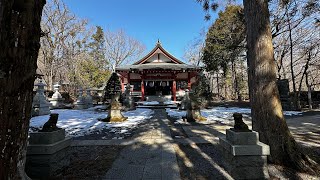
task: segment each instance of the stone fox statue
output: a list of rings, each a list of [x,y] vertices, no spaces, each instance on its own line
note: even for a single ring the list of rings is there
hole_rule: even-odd
[[[43,126],[42,130],[39,132],[50,132],[59,130],[62,128],[59,128],[56,126],[58,119],[59,114],[55,113],[51,114],[50,113],[50,117],[49,119]]]

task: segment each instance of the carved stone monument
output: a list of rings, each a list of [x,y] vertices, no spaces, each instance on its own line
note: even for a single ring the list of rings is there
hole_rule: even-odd
[[[33,103],[32,104],[33,110],[32,114],[33,116],[37,116],[46,115],[51,113],[50,110],[50,103],[48,102],[44,93],[44,87],[47,85],[41,81],[43,80],[41,79],[38,81],[40,82],[34,85],[37,86],[37,92],[33,99]]]
[[[185,94],[181,102],[179,109],[182,110],[186,110],[187,102],[188,99],[190,99],[189,96],[189,91],[187,88],[185,91]]]
[[[65,138],[65,130],[57,127],[56,125],[58,118],[58,114],[50,114],[50,119],[44,125],[42,131],[30,133],[29,144],[27,148],[26,165],[26,172],[28,176],[34,179],[49,179],[60,172],[66,167],[69,166],[70,160],[70,150],[71,138]]]
[[[222,148],[222,152],[225,160],[223,162],[226,169],[229,173],[234,179],[268,179],[269,177],[267,166],[267,156],[270,155],[270,150],[269,146],[259,141],[259,136],[258,132],[253,131],[249,130],[247,125],[242,121],[242,115],[236,112],[234,115],[235,120],[235,124],[234,128],[228,129],[226,131],[226,137],[219,138],[219,143]]]
[[[129,84],[127,84],[125,88],[126,88],[124,93],[125,97],[124,102],[123,100],[124,107],[125,105],[126,110],[130,110],[128,111],[136,109],[133,98],[131,94],[131,85]]]
[[[63,99],[60,93],[59,94],[59,89],[60,85],[59,84],[55,84],[54,87],[54,91],[55,91],[53,95],[52,94],[52,98],[49,98],[50,104],[51,102],[51,107],[52,109],[61,108],[63,105],[64,97]]]
[[[90,108],[93,107],[93,98],[92,98],[90,89],[87,89],[86,92],[85,102],[86,104],[86,108]]]
[[[193,93],[192,91],[188,93],[186,101],[186,110],[187,110],[186,114],[186,118],[188,122],[202,121],[206,121],[207,119],[201,115],[200,108],[200,107],[196,98],[198,97],[194,97],[192,93]]]

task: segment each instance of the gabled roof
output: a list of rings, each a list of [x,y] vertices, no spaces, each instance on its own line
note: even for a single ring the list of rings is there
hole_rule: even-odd
[[[159,39],[155,47],[144,57],[138,61],[134,63],[133,64],[133,65],[137,65],[142,64],[152,57],[154,55],[159,53],[162,54],[172,61],[172,63],[177,64],[186,64],[176,58],[167,51],[162,47],[160,42]]]

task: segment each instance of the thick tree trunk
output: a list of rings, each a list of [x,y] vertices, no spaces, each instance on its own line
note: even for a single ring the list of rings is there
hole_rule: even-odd
[[[45,1],[43,0],[0,0],[0,77],[0,152],[0,179],[25,179],[24,174],[24,168],[28,131],[31,114],[32,96],[33,85],[35,77],[37,56],[38,56],[40,33],[40,23],[42,11]]]
[[[268,159],[274,163],[287,165],[298,169],[307,171],[313,164],[311,160],[301,152],[298,145],[290,133],[288,127],[284,118],[281,103],[279,99],[279,94],[276,83],[276,67],[273,54],[272,36],[271,33],[268,6],[268,0],[244,0],[244,8],[247,31],[247,42],[248,50],[247,54],[249,71],[250,97],[252,112],[252,120],[253,130],[258,131],[259,132],[260,140],[270,146],[271,154]]]

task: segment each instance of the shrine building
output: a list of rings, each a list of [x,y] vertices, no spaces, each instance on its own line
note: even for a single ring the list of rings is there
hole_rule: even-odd
[[[158,39],[155,47],[144,57],[131,65],[126,65],[115,68],[121,80],[121,86],[123,93],[128,82],[131,86],[131,95],[140,97],[142,101],[146,100],[151,96],[158,96],[175,101],[183,97],[186,89],[190,89],[192,84],[196,82],[196,78],[197,74],[201,71],[201,67],[186,64],[176,58],[164,49]]]

